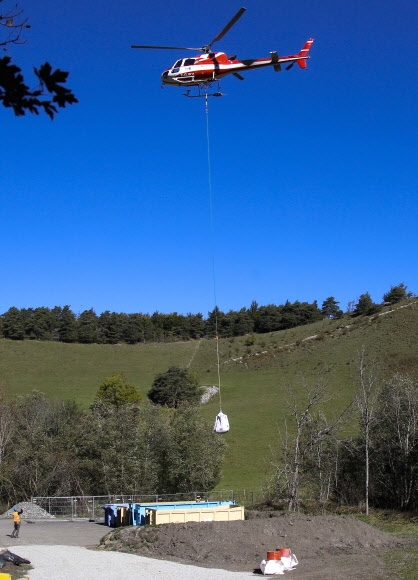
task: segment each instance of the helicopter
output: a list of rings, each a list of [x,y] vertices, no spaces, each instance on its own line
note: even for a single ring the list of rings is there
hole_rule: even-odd
[[[196,48],[172,46],[142,45],[131,45],[131,48],[140,49],[186,50],[203,53],[190,58],[180,58],[169,68],[161,73],[162,88],[166,85],[185,87],[198,87],[198,95],[191,95],[188,89],[184,95],[191,98],[202,96],[200,92],[203,88],[207,97],[209,88],[215,80],[218,84],[218,90],[209,96],[223,96],[220,90],[220,79],[230,74],[242,81],[244,77],[240,74],[249,70],[271,66],[277,72],[282,71],[282,65],[286,65],[284,69],[289,70],[297,63],[302,70],[307,68],[306,62],[309,57],[309,51],[314,40],[313,38],[308,39],[298,54],[294,54],[286,56],[279,56],[277,51],[271,51],[268,58],[237,60],[236,55],[228,56],[224,53],[212,51],[212,45],[221,40],[224,36],[245,12],[247,8],[241,7],[238,11],[209,44]]]

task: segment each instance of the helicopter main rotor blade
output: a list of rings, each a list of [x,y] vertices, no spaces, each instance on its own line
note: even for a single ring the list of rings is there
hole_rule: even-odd
[[[131,48],[138,49],[159,49],[180,50],[189,50],[197,52],[201,51],[202,49],[201,47],[199,48],[182,47],[166,46],[144,45],[131,45]]]
[[[208,48],[210,51],[212,44],[213,44],[221,39],[230,29],[239,19],[244,13],[247,9],[245,7],[241,7],[239,10],[223,29],[221,31],[211,42],[208,46],[203,48]]]

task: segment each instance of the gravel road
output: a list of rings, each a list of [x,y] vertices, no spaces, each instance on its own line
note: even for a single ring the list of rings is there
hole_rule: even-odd
[[[151,580],[167,580],[167,578],[187,580],[247,580],[255,575],[251,573],[234,572],[204,568],[174,563],[169,561],[159,560],[115,552],[96,551],[77,546],[45,545],[33,545],[31,546],[22,546],[17,553],[30,560],[34,568],[29,573],[30,580]]]
[[[32,523],[22,521],[19,539],[10,538],[13,527],[12,518],[0,520],[0,549],[8,549],[18,555],[31,561],[33,568],[28,574],[30,580],[164,580],[171,578],[186,580],[247,580],[255,575],[251,573],[237,572],[204,568],[116,552],[95,551],[93,548],[98,545],[101,538],[110,530],[103,525],[84,521],[67,522],[59,521],[36,521]]]

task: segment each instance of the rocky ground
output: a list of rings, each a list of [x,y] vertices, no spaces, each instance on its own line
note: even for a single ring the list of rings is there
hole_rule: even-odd
[[[288,516],[264,513],[245,521],[174,524],[159,527],[121,528],[112,531],[102,539],[101,549],[123,551],[149,557],[212,568],[260,573],[259,567],[268,552],[280,547],[289,547],[299,560],[298,568],[290,574],[295,578],[314,579],[359,578],[396,578],[392,571],[387,569],[383,560],[385,554],[405,545],[405,541],[386,534],[350,516]]]

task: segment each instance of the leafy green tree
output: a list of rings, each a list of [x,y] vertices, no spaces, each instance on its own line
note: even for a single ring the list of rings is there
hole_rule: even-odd
[[[339,307],[339,302],[337,302],[333,296],[329,296],[322,304],[321,311],[324,316],[328,318],[339,318],[343,315],[343,311]]]
[[[7,312],[2,315],[2,329],[4,337],[9,339],[16,340],[24,340],[25,336],[24,320],[21,311],[15,307],[11,307]]]
[[[184,316],[180,315],[176,312],[171,313],[163,316],[162,320],[165,336],[166,337],[170,337],[187,339],[188,337],[185,331],[185,321]]]
[[[174,493],[213,489],[220,479],[225,446],[225,442],[223,438],[213,432],[213,428],[201,417],[196,407],[181,407],[177,409],[161,409],[159,425],[161,422],[161,415],[165,418],[164,430],[159,429],[155,436],[156,450],[158,469],[158,489],[163,493]]]
[[[230,312],[230,316],[232,323],[232,336],[242,336],[246,334],[252,333],[254,329],[254,320],[251,315],[246,308],[242,308],[239,312]]]
[[[205,334],[210,337],[215,337],[217,331],[219,337],[224,338],[230,335],[230,317],[222,311],[216,306],[212,311],[208,313],[208,317],[206,321],[205,330]]]
[[[139,404],[142,397],[135,385],[127,382],[123,374],[121,372],[106,378],[104,380],[100,385],[95,398],[105,404],[109,404],[118,407],[128,404]]]
[[[140,407],[129,405],[120,408],[97,401],[86,416],[75,437],[77,441],[77,467],[82,487],[93,494],[138,493],[174,493],[201,490],[210,490],[219,482],[225,444],[223,438],[214,434],[212,428],[200,416],[195,407],[183,407],[179,409],[163,408],[146,402]]]
[[[13,410],[14,433],[2,465],[2,470],[0,496],[5,500],[28,499],[33,495],[67,495],[80,492],[77,483],[77,472],[75,464],[73,433],[81,413],[76,404],[72,402],[53,401],[38,391],[33,391],[29,395],[18,397]]]
[[[281,309],[277,306],[273,304],[270,304],[266,306],[261,306],[258,310],[256,325],[254,330],[258,333],[264,333],[276,331],[280,329],[281,324],[282,320],[282,316]]]
[[[0,103],[7,108],[11,108],[16,116],[24,116],[27,112],[37,114],[44,111],[52,120],[58,111],[57,107],[61,108],[78,102],[71,90],[62,85],[66,83],[69,73],[58,69],[54,70],[47,61],[38,68],[34,68],[34,73],[37,79],[37,88],[31,89],[26,84],[21,69],[13,63],[10,56],[5,56],[0,59]],[[17,3],[0,14],[0,29],[3,35],[0,39],[0,46],[5,46],[9,44],[23,44],[22,35],[24,29],[29,28],[28,20],[22,16],[23,11],[19,9]]]
[[[78,318],[77,322],[78,336],[78,340],[80,343],[91,344],[97,342],[98,336],[98,318],[92,307],[91,309],[83,311]]]
[[[202,337],[205,333],[205,323],[202,313],[195,314],[188,313],[185,318],[184,325],[185,331],[187,335],[187,338],[197,339]]]
[[[77,468],[82,487],[91,494],[142,493],[158,493],[157,468],[152,448],[153,443],[148,431],[154,428],[148,424],[146,413],[136,406],[128,404],[121,406],[104,404],[100,401],[96,401],[85,416],[76,439]]]
[[[34,309],[29,309],[25,311],[25,333],[27,338],[39,340],[51,340],[54,326],[54,316],[49,308],[43,307]]]
[[[129,344],[135,344],[141,341],[142,334],[141,331],[141,327],[138,323],[138,319],[130,315],[123,314],[125,315],[120,315],[120,322],[121,334],[125,342]]]
[[[401,301],[406,299],[408,296],[407,292],[407,288],[404,283],[400,283],[400,284],[396,286],[392,286],[388,292],[383,295],[384,302],[389,302],[390,304],[394,304]]]
[[[62,309],[59,315],[58,330],[58,334],[60,342],[70,343],[77,342],[78,338],[77,325],[76,318],[73,312],[71,311],[70,306],[66,305]]]
[[[370,294],[368,292],[363,294],[359,298],[353,313],[355,316],[364,315],[370,315],[374,314],[380,310],[380,306],[372,301]]]
[[[178,366],[171,366],[165,373],[161,373],[156,376],[150,389],[147,394],[150,401],[156,404],[173,408],[179,408],[182,404],[186,403],[194,405],[198,403],[200,399],[200,389],[197,377],[186,369],[179,368]]]

